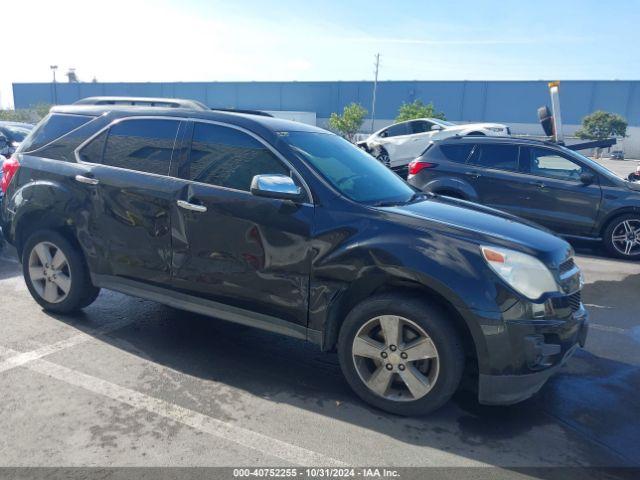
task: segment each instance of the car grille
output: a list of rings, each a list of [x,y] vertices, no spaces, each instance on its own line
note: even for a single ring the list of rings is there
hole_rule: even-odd
[[[579,310],[581,305],[581,291],[577,291],[569,296],[569,304],[572,312],[575,312]]]
[[[567,272],[571,270],[575,267],[575,264],[573,258],[571,258],[560,264],[559,269],[559,274],[562,275]]]

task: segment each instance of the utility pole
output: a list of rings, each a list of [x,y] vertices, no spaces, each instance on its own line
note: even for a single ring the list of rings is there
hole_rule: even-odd
[[[57,65],[51,65],[50,68],[52,70],[53,74],[53,101],[54,105],[57,105],[57,94],[56,75],[56,71],[58,67]]]
[[[372,133],[374,130],[375,113],[376,99],[377,87],[379,67],[380,54],[378,52],[375,56],[375,73],[373,90],[372,105],[371,129]]]

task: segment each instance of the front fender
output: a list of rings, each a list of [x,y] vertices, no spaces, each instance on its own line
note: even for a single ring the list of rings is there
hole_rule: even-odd
[[[310,287],[309,329],[324,332],[323,349],[331,349],[335,343],[341,323],[350,310],[358,303],[386,288],[392,288],[405,293],[434,294],[449,304],[464,321],[473,341],[480,360],[486,357],[487,347],[484,332],[499,330],[502,323],[501,310],[508,307],[500,304],[500,289],[492,283],[485,271],[487,267],[481,260],[476,246],[462,240],[438,234],[425,233],[422,237],[408,236],[399,225],[398,233],[372,236],[367,240],[355,238],[314,262]],[[484,317],[489,324],[480,325],[471,311],[492,312]]]

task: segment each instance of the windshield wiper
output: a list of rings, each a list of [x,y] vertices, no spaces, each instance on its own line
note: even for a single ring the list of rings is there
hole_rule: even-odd
[[[402,201],[397,200],[395,201],[381,201],[373,203],[373,206],[378,207],[386,207],[410,204],[427,197],[431,197],[433,195],[423,192],[415,192],[409,199]]]

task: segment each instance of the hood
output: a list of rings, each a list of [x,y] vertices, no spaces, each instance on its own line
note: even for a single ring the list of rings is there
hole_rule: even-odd
[[[567,242],[540,226],[504,212],[467,201],[436,197],[431,199],[411,204],[380,208],[394,215],[401,216],[419,228],[423,226],[446,230],[459,237],[464,237],[479,244],[502,246],[534,255],[551,267],[556,267],[574,253],[572,248]]]

